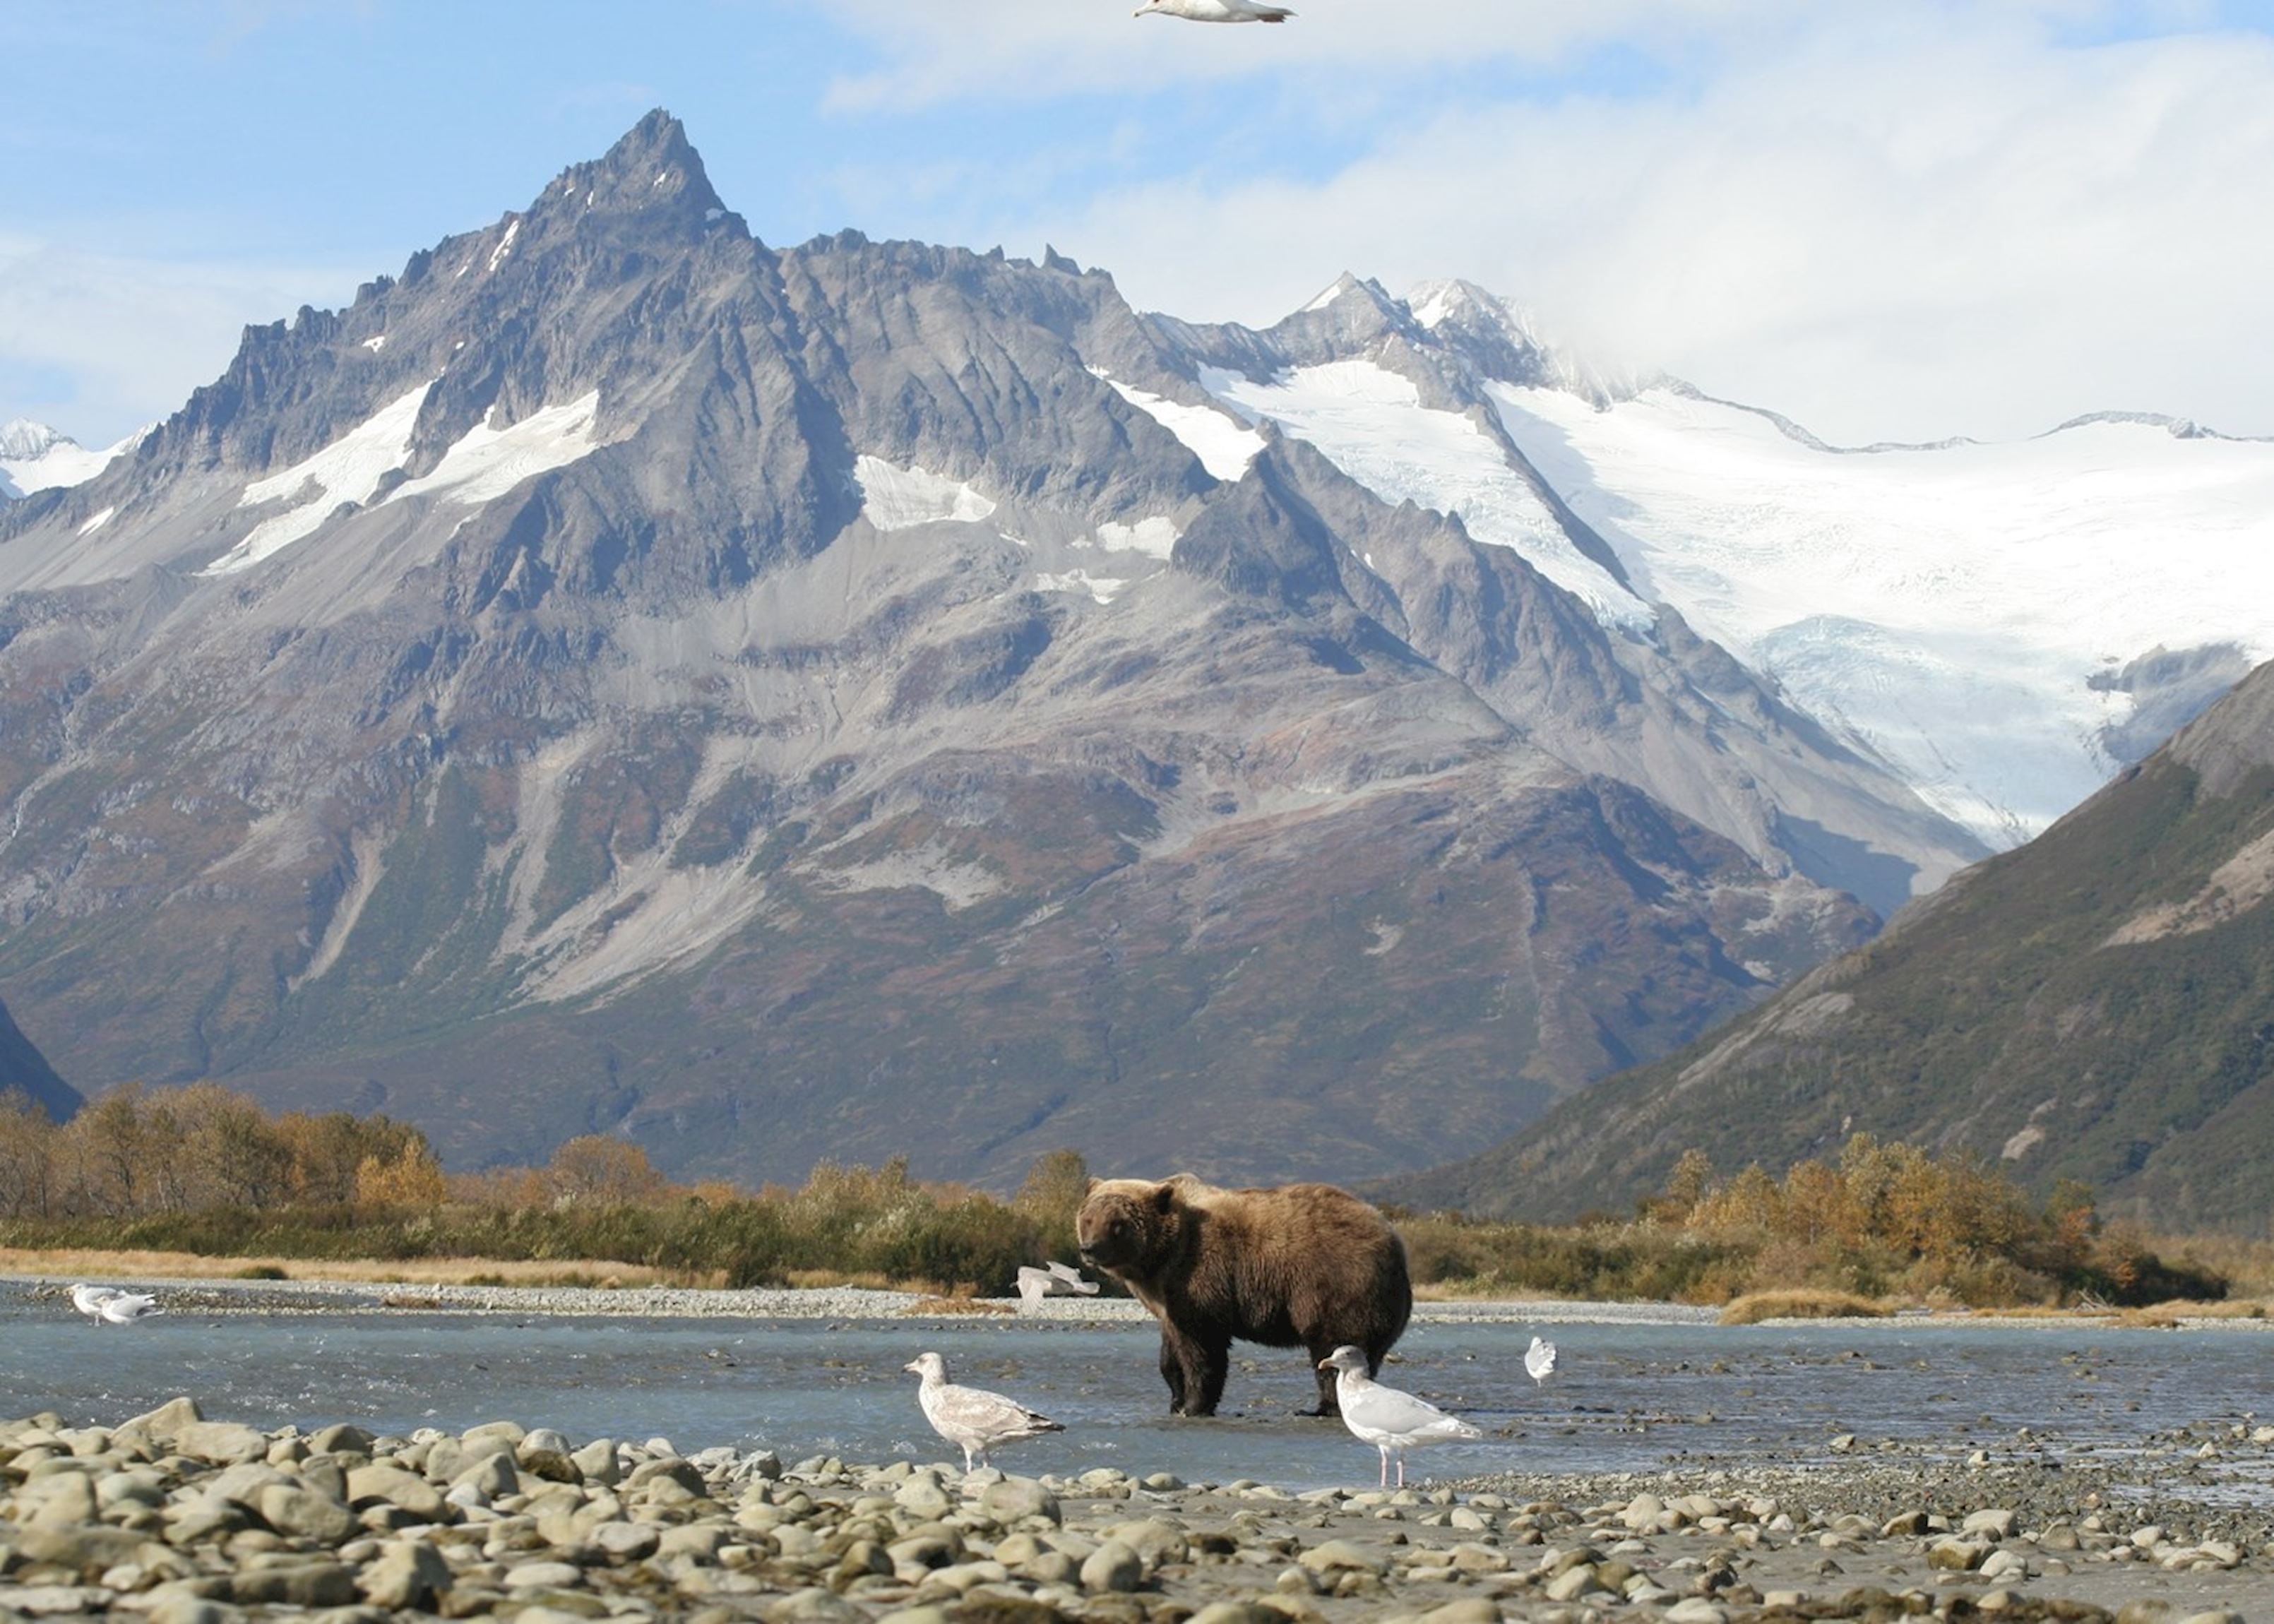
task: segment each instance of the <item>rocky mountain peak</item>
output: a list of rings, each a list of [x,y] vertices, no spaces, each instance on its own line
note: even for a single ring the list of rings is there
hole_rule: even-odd
[[[0,426],[0,458],[27,461],[42,455],[57,446],[69,446],[76,443],[48,425],[18,417]]]
[[[701,235],[732,215],[712,187],[702,161],[679,120],[659,107],[649,112],[599,159],[569,167],[545,190],[531,214],[552,213],[629,228],[646,237],[667,238]]]

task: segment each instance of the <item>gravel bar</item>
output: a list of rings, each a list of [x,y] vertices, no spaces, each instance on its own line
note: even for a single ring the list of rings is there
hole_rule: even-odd
[[[511,1421],[379,1438],[351,1424],[268,1430],[209,1419],[182,1396],[144,1415],[79,1427],[51,1412],[0,1424],[0,1624],[79,1616],[200,1624],[309,1617],[342,1624],[425,1618],[847,1624],[1358,1624],[1366,1621],[1724,1624],[1825,1619],[2226,1624],[2274,1616],[2274,1559],[2265,1505],[2218,1508],[2191,1498],[2184,1472],[2143,1489],[2117,1469],[2065,1470],[2036,1460],[1957,1467],[1926,1452],[1878,1454],[1813,1473],[1704,1467],[1627,1478],[1517,1477],[1389,1490],[1330,1488],[1296,1494],[1251,1480],[1201,1485],[1108,1469],[1033,1478],[902,1461],[883,1466],[711,1447],[683,1455],[668,1440],[583,1440]],[[2238,1455],[2274,1451],[2274,1428],[2210,1422],[2165,1440]]]

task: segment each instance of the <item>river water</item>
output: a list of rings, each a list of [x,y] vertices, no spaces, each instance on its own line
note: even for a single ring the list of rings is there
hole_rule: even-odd
[[[1150,1323],[959,1320],[688,1320],[281,1310],[256,1314],[179,1312],[129,1327],[99,1327],[19,1282],[0,1282],[0,1418],[55,1410],[72,1424],[112,1424],[186,1392],[212,1417],[270,1427],[350,1420],[383,1433],[505,1419],[557,1427],[575,1439],[667,1437],[683,1453],[716,1445],[869,1462],[954,1457],[924,1426],[904,1364],[928,1348],[945,1354],[954,1379],[1006,1393],[1063,1422],[1068,1430],[1005,1450],[999,1463],[1023,1473],[1074,1473],[1101,1465],[1217,1483],[1248,1477],[1293,1489],[1372,1482],[1376,1458],[1336,1424],[1295,1415],[1313,1397],[1301,1352],[1239,1347],[1221,1419],[1170,1420]],[[1483,1426],[1482,1440],[1416,1453],[1412,1468],[1427,1477],[1646,1470],[1683,1462],[1803,1464],[1829,1459],[1835,1437],[1901,1440],[1948,1454],[2087,1451],[2104,1456],[2171,1447],[2157,1436],[2185,1427],[2274,1419],[2274,1340],[2244,1330],[2125,1331],[2069,1322],[1986,1327],[1901,1319],[1884,1322],[1727,1327],[1709,1324],[1416,1322],[1382,1377]],[[1537,1328],[1559,1343],[1561,1367],[1542,1387],[1525,1375],[1521,1355]]]

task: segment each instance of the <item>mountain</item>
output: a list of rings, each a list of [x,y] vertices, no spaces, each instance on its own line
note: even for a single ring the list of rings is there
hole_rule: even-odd
[[[1652,641],[1704,640],[1846,751],[1889,774],[1988,854],[2037,834],[2274,653],[2274,443],[2217,436],[2191,423],[2139,414],[2097,414],[2021,443],[1834,447],[1779,414],[1713,399],[1676,380],[1603,378],[1533,341],[1527,320],[1492,294],[1462,282],[1426,284],[1404,302],[1347,277],[1280,329],[1286,342],[1211,344],[1202,379],[1224,404],[1312,443],[1382,494],[1461,514],[1474,535],[1515,547],[1611,624]],[[1864,896],[1884,913],[1940,883],[1953,844],[1919,823],[1862,834],[1864,861],[1833,869],[1797,826],[1738,834],[1758,855],[1781,846],[1803,870]],[[1712,776],[1690,762],[1677,773],[1633,780],[1726,831],[1730,823],[1684,793]],[[1864,825],[1843,809],[1811,813],[1780,782],[1767,797],[1781,812],[1853,839]]]
[[[1898,918],[1879,938],[1801,979],[1772,1001],[1675,1056],[1595,1086],[1507,1143],[1475,1157],[1395,1184],[1391,1194],[1417,1205],[1552,1218],[1626,1205],[1662,1184],[1676,1156],[1694,1145],[1728,1173],[1757,1160],[1773,1170],[1836,1150],[1852,1131],[1981,1154],[2042,1193],[2068,1177],[2098,1192],[2103,1213],[2169,1227],[2261,1230],[2274,1214],[2274,664],[2264,665],[2150,756],[2025,846],[1971,868]]]
[[[4,1007],[0,1009],[0,1099],[19,1093],[46,1111],[56,1121],[68,1120],[84,1101],[79,1093],[57,1075],[42,1053],[24,1035]]]
[[[132,447],[139,434],[102,451],[87,452],[74,440],[46,425],[19,418],[0,425],[0,503],[44,489],[60,488],[84,483]]]
[[[1877,927],[1849,890],[1886,901],[1979,853],[1979,844],[1669,613],[1605,613],[1618,560],[1568,514],[1534,538],[1547,564],[1285,431],[1226,410],[1205,381],[1237,366],[1404,365],[1417,399],[1451,401],[1521,353],[1483,325],[1458,354],[1370,286],[1259,334],[1138,315],[1101,272],[846,234],[776,250],[725,207],[677,123],[659,112],[515,214],[438,244],[338,310],[250,329],[229,371],[100,473],[0,508],[0,989],[81,1088],[217,1077],[284,1107],[385,1110],[425,1126],[456,1165],[541,1158],[574,1133],[622,1131],[676,1173],[794,1179],[817,1160],[913,1154],[921,1174],[1006,1181],[1058,1146],[1232,1177],[1356,1177],[1502,1136],[1592,1079],[1673,1049]],[[1472,427],[1538,501],[1537,475],[1473,410]]]

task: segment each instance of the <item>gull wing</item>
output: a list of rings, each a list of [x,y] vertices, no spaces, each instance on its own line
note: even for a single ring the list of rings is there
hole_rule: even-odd
[[[1048,1264],[1048,1271],[1073,1292],[1087,1295],[1096,1295],[1100,1289],[1099,1283],[1085,1278],[1079,1268],[1065,1263],[1053,1260]]]
[[[1000,1394],[951,1385],[942,1387],[935,1400],[935,1422],[943,1428],[953,1427],[990,1443],[1030,1437],[1044,1432],[1063,1430],[1062,1425]]]
[[[1389,1440],[1415,1442],[1481,1436],[1480,1430],[1412,1394],[1369,1382],[1359,1393],[1341,1395],[1340,1406],[1346,1422],[1382,1434]]]

